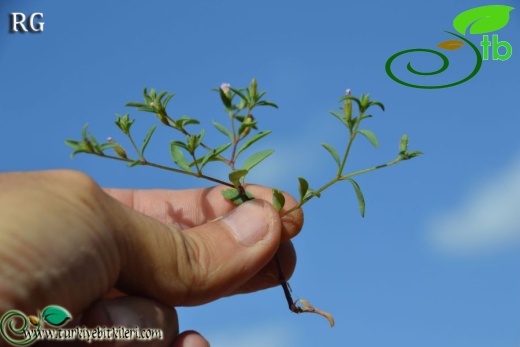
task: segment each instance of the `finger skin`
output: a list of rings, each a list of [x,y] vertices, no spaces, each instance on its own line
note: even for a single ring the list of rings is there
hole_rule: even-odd
[[[139,190],[103,188],[108,194],[133,209],[145,214],[166,224],[181,229],[186,229],[206,223],[224,215],[237,207],[222,197],[221,191],[230,187],[218,186],[217,187],[182,190]],[[287,241],[299,233],[303,225],[303,211],[299,209],[282,218],[282,241]],[[258,199],[271,202],[272,196],[271,189],[255,185],[248,185],[247,189]],[[283,193],[287,202],[281,212],[282,213],[297,205],[296,200],[289,194]]]
[[[0,174],[0,220],[7,221],[0,226],[0,311],[15,308],[31,312],[50,304],[62,305],[74,313],[80,313],[116,285],[128,293],[141,294],[168,305],[195,305],[207,302],[222,296],[262,289],[277,284],[268,273],[273,266],[268,264],[284,234],[286,239],[298,232],[303,220],[300,211],[285,217],[281,223],[270,204],[258,201],[270,222],[271,232],[258,249],[244,252],[246,261],[235,269],[227,269],[214,264],[233,264],[233,257],[236,243],[220,220],[204,224],[232,210],[234,206],[222,201],[219,188],[182,191],[176,198],[184,202],[169,205],[176,211],[184,213],[184,220],[164,224],[172,214],[160,214],[165,202],[147,191],[126,192],[107,190],[124,201],[130,195],[132,199],[123,205],[109,196],[89,176],[73,171],[49,171],[36,173]],[[289,245],[281,248],[281,258],[287,277],[292,272],[295,260],[294,251],[290,243],[283,243]],[[251,185],[250,190],[262,200],[271,190]],[[186,228],[181,232],[173,227],[176,223]],[[152,218],[141,214],[138,210],[148,211]],[[194,205],[197,201],[205,207],[197,209]],[[221,244],[228,248],[228,252],[222,252]],[[227,274],[221,278],[219,272]],[[159,207],[153,207],[156,200]],[[211,230],[221,230],[212,234]]]

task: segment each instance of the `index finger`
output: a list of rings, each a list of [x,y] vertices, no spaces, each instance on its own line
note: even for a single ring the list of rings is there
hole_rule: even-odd
[[[137,211],[147,215],[157,220],[180,229],[188,229],[208,222],[218,218],[229,212],[236,206],[221,196],[221,191],[228,188],[224,186],[183,190],[139,189],[124,189],[104,188],[105,192],[126,205]],[[282,218],[282,241],[288,240],[299,233],[303,224],[303,213],[300,208]],[[256,185],[248,185],[247,190],[253,194],[256,198],[271,202],[272,193],[270,188]],[[282,213],[297,205],[296,199],[284,192],[286,203],[281,212]]]

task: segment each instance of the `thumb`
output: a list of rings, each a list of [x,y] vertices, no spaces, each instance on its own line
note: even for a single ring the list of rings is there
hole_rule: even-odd
[[[270,204],[262,200],[252,200],[241,205],[217,220],[183,231],[172,228],[123,206],[126,215],[116,220],[124,221],[115,229],[119,245],[121,260],[121,269],[117,287],[128,293],[149,296],[169,305],[196,305],[205,303],[230,294],[260,271],[272,258],[279,246],[281,233],[281,222],[277,213]]]

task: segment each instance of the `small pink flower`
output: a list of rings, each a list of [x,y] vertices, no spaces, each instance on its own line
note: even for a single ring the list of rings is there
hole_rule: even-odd
[[[111,143],[114,142],[115,142],[112,137],[108,137],[107,140],[107,141]]]
[[[222,83],[220,87],[220,88],[224,93],[228,93],[230,90],[230,86],[232,86],[228,83]]]
[[[350,95],[351,94],[351,90],[350,89],[346,89],[346,95]]]

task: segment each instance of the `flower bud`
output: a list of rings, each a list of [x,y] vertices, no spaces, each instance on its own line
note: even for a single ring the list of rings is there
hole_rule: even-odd
[[[110,143],[116,143],[116,146],[114,147],[113,148],[116,153],[122,158],[127,159],[127,155],[124,149],[118,144],[115,141],[112,137],[108,137],[107,140]]]
[[[350,99],[346,99],[348,100],[345,100],[344,109],[345,116],[348,123],[351,119],[352,115],[352,103]],[[346,95],[349,96],[350,94],[350,89],[346,89]]]
[[[257,83],[255,78],[253,78],[250,85],[250,89],[251,93],[253,96],[256,95],[257,91]]]
[[[245,138],[249,133],[252,127],[252,126],[246,124],[253,122],[254,120],[254,119],[253,115],[250,115],[246,118],[245,118],[243,123],[245,126],[240,135],[241,138]]]
[[[229,94],[231,85],[228,83],[222,83],[220,87],[220,88],[226,95]]]

